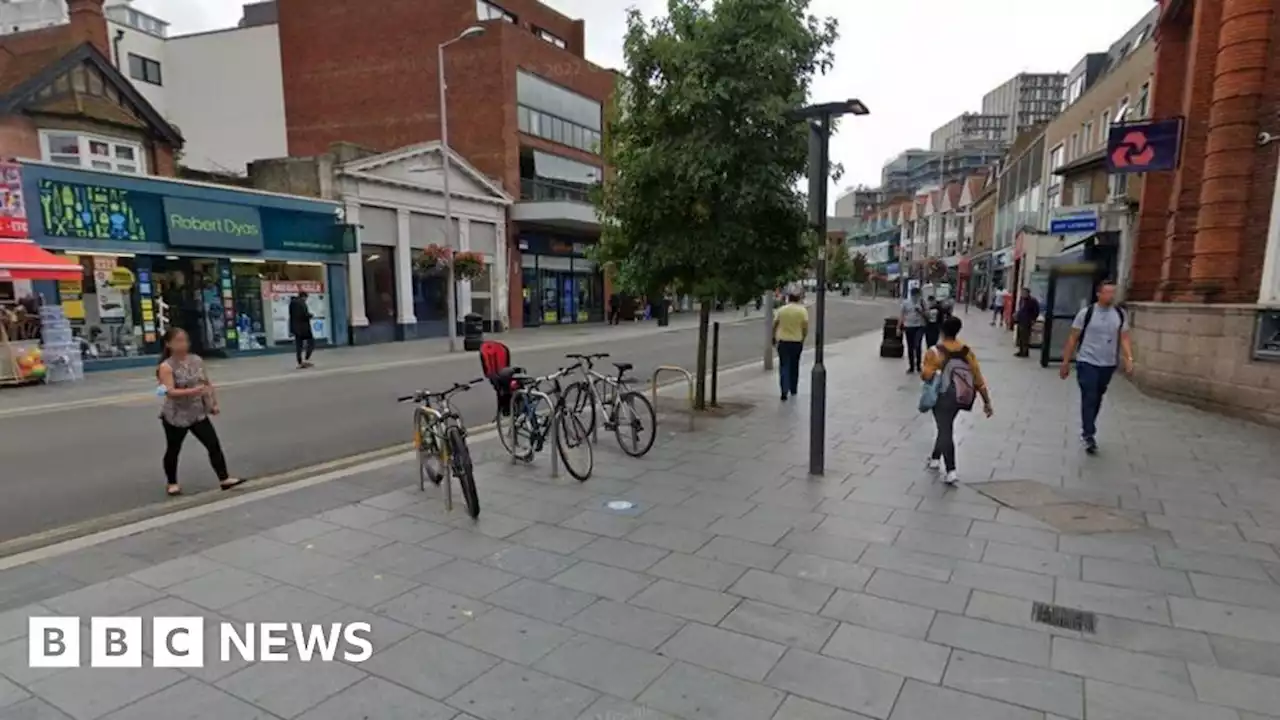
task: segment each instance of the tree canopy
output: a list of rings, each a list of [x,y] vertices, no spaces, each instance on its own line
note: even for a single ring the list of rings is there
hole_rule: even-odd
[[[667,16],[648,19],[631,9],[624,45],[626,66],[620,77],[605,134],[603,154],[612,171],[596,195],[603,230],[598,258],[614,266],[624,287],[643,292],[672,287],[700,298],[719,297],[743,302],[795,275],[809,261],[804,198],[797,185],[807,170],[807,128],[785,114],[805,104],[813,77],[831,68],[835,20],[815,18],[809,11],[810,0],[719,0],[708,6],[698,0],[669,0]]]

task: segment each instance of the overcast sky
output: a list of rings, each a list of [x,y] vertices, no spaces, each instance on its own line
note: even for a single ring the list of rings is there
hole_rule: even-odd
[[[868,117],[846,120],[833,143],[831,157],[847,169],[839,188],[861,184],[878,185],[882,164],[903,149],[928,146],[931,131],[963,112],[980,110],[981,95],[1019,72],[1067,72],[1085,53],[1105,50],[1149,11],[1156,0],[1074,0],[1068,4],[1041,0],[813,0],[814,12],[836,17],[841,25],[834,70],[816,83],[814,100],[825,102],[857,96],[873,113]],[[647,16],[665,9],[666,0],[542,0],[564,14],[587,20],[587,58],[603,66],[622,67],[621,40],[627,7],[639,7]],[[137,7],[171,22],[175,33],[196,32],[234,25],[240,19],[242,0],[134,0]]]

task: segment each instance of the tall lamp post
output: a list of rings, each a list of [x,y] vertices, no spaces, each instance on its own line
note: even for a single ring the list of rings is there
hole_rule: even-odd
[[[824,363],[824,341],[826,300],[827,210],[829,177],[829,143],[834,119],[846,115],[866,116],[870,112],[860,100],[851,99],[843,101],[809,106],[791,111],[789,117],[807,122],[809,130],[809,207],[810,225],[818,235],[819,253],[816,271],[817,295],[814,341],[815,353],[811,377],[812,386],[810,428],[810,475],[822,476],[825,470],[826,369]]]
[[[451,153],[448,136],[447,92],[444,56],[445,49],[455,43],[482,35],[485,31],[484,26],[476,25],[465,29],[456,37],[438,45],[438,70],[440,130],[442,150],[443,194],[446,229],[445,234],[450,257],[447,269],[446,305],[449,346],[449,353],[456,352],[457,337],[456,296],[456,279],[453,261],[459,245],[454,229],[455,228],[451,205]]]

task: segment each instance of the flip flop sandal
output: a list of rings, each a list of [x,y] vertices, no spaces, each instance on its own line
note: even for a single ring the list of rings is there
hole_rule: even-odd
[[[168,496],[175,497],[181,495],[182,493],[180,486],[174,485],[168,485],[166,491]]]
[[[232,489],[244,483],[246,481],[243,478],[239,479],[230,479],[220,483],[220,487],[223,491]]]

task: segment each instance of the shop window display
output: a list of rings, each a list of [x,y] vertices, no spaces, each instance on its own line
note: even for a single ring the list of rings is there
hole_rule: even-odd
[[[104,360],[148,354],[147,332],[142,321],[135,258],[98,255],[84,255],[77,258],[84,270],[81,281],[63,281],[58,283],[58,300],[79,342],[83,358],[87,361]],[[154,326],[151,332],[154,344]]]
[[[306,263],[262,262],[254,263],[236,261],[232,266],[233,295],[236,324],[237,349],[242,351],[263,349],[291,343],[287,322],[288,302],[301,292],[308,292],[308,303],[317,326],[313,330],[317,343],[327,342],[329,336],[328,317],[329,300],[325,280],[325,269],[322,265]]]
[[[366,317],[370,324],[394,324],[396,320],[396,292],[394,258],[395,248],[367,245],[362,248],[362,258]]]

